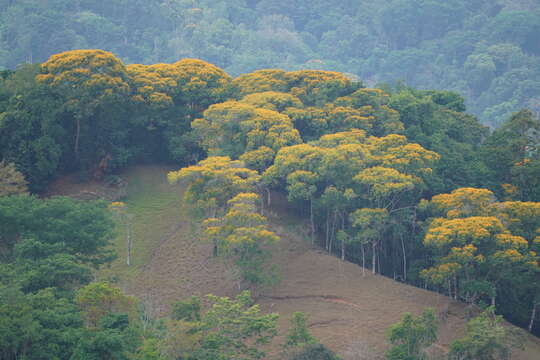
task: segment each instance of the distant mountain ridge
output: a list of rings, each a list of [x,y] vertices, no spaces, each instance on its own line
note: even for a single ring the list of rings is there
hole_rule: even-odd
[[[19,63],[45,61],[50,55],[66,50],[84,48],[100,48],[117,54],[127,63],[173,62],[185,57],[199,58],[217,65],[234,75],[264,68],[302,69],[315,68],[353,73],[371,84],[401,80],[417,88],[455,90],[466,96],[469,111],[479,116],[483,123],[497,126],[513,112],[524,107],[540,112],[540,14],[538,1],[530,0],[467,1],[463,0],[394,0],[381,3],[366,1],[339,0],[328,2],[318,0],[309,2],[271,0],[221,1],[199,0],[113,0],[105,2],[94,0],[10,1],[0,1],[0,68],[15,68]]]

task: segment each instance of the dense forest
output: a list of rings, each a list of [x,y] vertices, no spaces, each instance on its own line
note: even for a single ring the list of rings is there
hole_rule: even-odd
[[[469,112],[478,116],[483,124],[498,126],[514,112],[524,107],[540,112],[540,8],[537,0],[452,0],[332,1],[231,0],[227,1],[192,0],[112,0],[108,1],[84,0],[1,0],[0,5],[0,68],[15,69],[20,63],[38,63],[61,51],[85,48],[103,49],[113,52],[126,63],[154,64],[160,62],[173,62],[181,58],[198,58],[214,64],[234,76],[264,68],[279,68],[287,70],[315,69],[339,71],[356,76],[371,86],[380,83],[393,83],[400,80],[415,88],[455,91],[463,95]]]
[[[62,359],[127,358],[129,352],[143,359],[259,359],[264,353],[255,344],[264,343],[275,335],[276,315],[262,315],[245,292],[235,299],[210,297],[203,312],[199,298],[177,303],[170,319],[155,323],[136,310],[136,301],[108,283],[92,282],[94,270],[114,257],[107,245],[113,237],[112,213],[121,211],[122,203],[84,202],[67,198],[40,199],[23,193],[42,191],[53,178],[77,171],[80,181],[95,179],[114,182],[116,173],[130,164],[166,162],[183,168],[169,173],[169,182],[185,184],[184,201],[200,224],[202,238],[214,244],[213,256],[229,258],[240,269],[243,287],[253,288],[275,280],[267,248],[280,239],[269,226],[264,212],[276,191],[286,195],[291,205],[305,220],[311,242],[372,272],[440,292],[468,304],[492,307],[470,324],[470,334],[453,345],[449,356],[456,359],[477,359],[474,354],[485,352],[473,339],[494,328],[498,334],[489,351],[508,351],[495,311],[521,327],[538,334],[540,228],[540,120],[530,109],[511,114],[494,132],[466,112],[465,99],[453,91],[417,90],[402,84],[371,88],[343,73],[317,70],[261,70],[231,78],[223,69],[201,60],[183,59],[170,64],[126,65],[112,53],[100,50],[76,50],[53,55],[47,61],[2,72],[0,83],[0,254],[2,258],[0,277],[2,359]],[[389,359],[416,359],[421,349],[434,341],[433,315],[428,311],[417,319],[408,315],[390,331],[389,339],[395,346],[387,355]],[[304,315],[298,314],[288,341],[302,349],[297,359],[309,359],[309,352],[331,355],[306,333]],[[415,340],[414,352],[408,342]],[[409,333],[422,339],[411,340]]]
[[[522,346],[525,331],[540,337],[540,3],[536,0],[391,0],[387,1],[167,0],[0,0],[0,360],[100,360],[252,360],[265,358],[272,341],[281,341],[274,357],[286,360],[336,360],[340,358],[309,332],[309,314],[294,312],[287,333],[279,333],[279,314],[264,312],[252,297],[280,282],[280,270],[271,258],[284,233],[272,220],[275,203],[283,203],[298,224],[300,241],[342,265],[349,262],[364,275],[384,276],[463,305],[471,315],[462,337],[453,340],[440,356],[450,360],[507,359],[513,348]],[[60,179],[119,188],[125,183],[124,170],[139,164],[166,164],[168,186],[181,188],[183,213],[197,241],[209,245],[207,258],[222,261],[235,272],[235,296],[182,297],[157,317],[114,276],[102,275],[118,259],[114,244],[126,234],[128,251],[127,266],[131,266],[131,219],[124,198],[91,200],[49,195],[51,182]],[[386,331],[387,360],[431,359],[428,349],[436,340],[442,315],[428,308],[421,314],[406,314]],[[503,324],[503,318],[523,329],[521,333]]]

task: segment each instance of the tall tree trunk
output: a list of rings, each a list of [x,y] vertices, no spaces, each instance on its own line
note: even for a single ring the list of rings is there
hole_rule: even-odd
[[[375,274],[376,274],[376,244],[374,240],[372,243],[372,273]]]
[[[127,230],[126,228],[127,234],[127,260],[126,262],[129,267],[131,264],[131,257],[132,243],[131,224],[132,223],[127,222]]]
[[[330,231],[329,224],[329,212],[327,209],[326,218],[326,230],[325,245],[325,249],[328,250],[329,246],[329,235]]]
[[[381,245],[381,250],[380,248],[378,252],[377,250],[377,272],[380,274],[382,274],[381,267],[381,259],[380,261],[381,254],[384,250],[382,246]]]
[[[76,115],[76,133],[75,138],[74,151],[76,159],[77,160],[79,160],[79,144],[81,127],[80,120],[80,116],[78,115]]]
[[[365,275],[365,250],[363,242],[361,245],[362,259],[362,273],[364,277]]]
[[[345,236],[343,236],[341,242],[341,258],[344,262],[345,258],[345,253],[346,247],[345,240],[346,240]],[[341,214],[341,229],[344,233],[345,231],[345,215],[343,214]]]
[[[335,235],[336,233],[337,215],[338,212],[336,208],[334,211],[334,214],[332,222],[332,230],[330,234],[330,242],[328,252],[331,253],[332,253],[333,245],[333,243],[336,237]]]
[[[532,332],[535,320],[538,303],[534,303],[533,305],[533,309],[532,309],[530,321],[528,327],[528,331],[531,332]]]
[[[403,236],[404,235],[400,234],[401,243],[403,255],[403,279],[405,283],[407,280],[407,261],[405,247],[404,243]]]
[[[271,194],[270,189],[267,188],[265,189],[267,193],[267,206],[270,207],[271,205]]]
[[[311,232],[311,240],[313,246],[315,242],[315,226],[314,222],[313,205],[313,199],[311,196],[310,201],[310,214]]]

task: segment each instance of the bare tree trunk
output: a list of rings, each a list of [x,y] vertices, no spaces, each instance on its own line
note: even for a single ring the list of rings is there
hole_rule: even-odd
[[[326,217],[326,232],[325,245],[325,249],[328,250],[329,246],[329,213],[327,210]]]
[[[75,156],[78,161],[79,158],[79,145],[81,125],[80,124],[80,116],[78,115],[76,115],[76,132],[74,150]]]
[[[131,260],[132,242],[131,225],[128,221],[126,230],[127,232],[127,265],[130,266],[131,264]]]
[[[381,254],[383,251],[382,245],[381,248],[378,252],[377,250],[377,267],[378,271],[377,271],[379,274],[383,273],[381,271],[381,263],[380,258]]]
[[[260,213],[263,217],[264,215],[265,206],[264,204],[265,202],[264,195],[265,194],[261,193],[260,200],[261,205],[260,209]]]
[[[365,275],[365,252],[364,245],[362,242],[361,246],[362,258],[362,273],[364,277]]]
[[[267,193],[267,206],[270,207],[271,205],[271,193],[269,189],[267,188],[265,189]]]
[[[315,226],[314,222],[313,205],[313,199],[311,196],[310,201],[310,214],[311,232],[311,240],[313,246],[315,242]]]
[[[533,309],[532,309],[530,321],[528,327],[528,331],[531,332],[532,332],[535,320],[538,303],[534,303],[533,305]]]
[[[405,283],[407,280],[407,261],[405,248],[404,243],[403,236],[404,235],[400,234],[402,248],[403,256],[403,272],[404,276],[403,277]]]
[[[330,242],[328,252],[331,253],[332,253],[333,245],[333,243],[336,237],[335,235],[336,233],[337,213],[337,210],[338,209],[334,210],[334,216],[332,222],[332,230],[330,236]]]
[[[376,274],[376,244],[374,240],[372,243],[372,273],[375,274]]]
[[[346,241],[345,236],[342,237],[341,246],[341,258],[344,262],[345,258],[345,252],[346,248],[345,239]],[[341,229],[344,233],[345,229],[345,215],[341,214]]]

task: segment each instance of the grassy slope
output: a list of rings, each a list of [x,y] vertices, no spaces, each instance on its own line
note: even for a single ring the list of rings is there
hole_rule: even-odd
[[[302,236],[304,226],[291,214],[286,213],[287,207],[283,200],[274,199],[271,219],[274,229],[282,236],[282,240],[275,250],[273,260],[281,268],[282,282],[274,288],[260,291],[257,300],[265,311],[277,312],[281,315],[280,324],[284,334],[291,314],[297,310],[309,314],[309,327],[316,337],[347,359],[381,359],[385,348],[384,331],[389,325],[398,321],[403,312],[420,313],[425,307],[434,307],[439,313],[448,310],[449,316],[442,325],[438,344],[432,349],[436,353],[444,352],[451,340],[462,333],[465,322],[465,310],[463,304],[450,302],[447,297],[399,283],[387,278],[363,273],[360,267],[340,260],[310,246]],[[167,169],[155,166],[133,168],[123,175],[129,180],[129,194],[126,200],[130,213],[135,214],[134,229],[133,265],[129,267],[125,264],[126,244],[121,230],[114,245],[120,256],[109,268],[102,271],[99,277],[114,279],[125,289],[142,299],[151,315],[165,315],[172,302],[196,294],[234,295],[237,289],[234,272],[230,266],[212,258],[210,245],[198,242],[194,224],[190,223],[181,204],[182,187],[167,185],[165,177]],[[526,350],[512,357],[519,360],[538,360],[540,356],[540,342],[531,337]],[[284,339],[281,335],[269,349],[272,358],[278,358],[279,343]],[[72,192],[80,189],[67,187]]]

